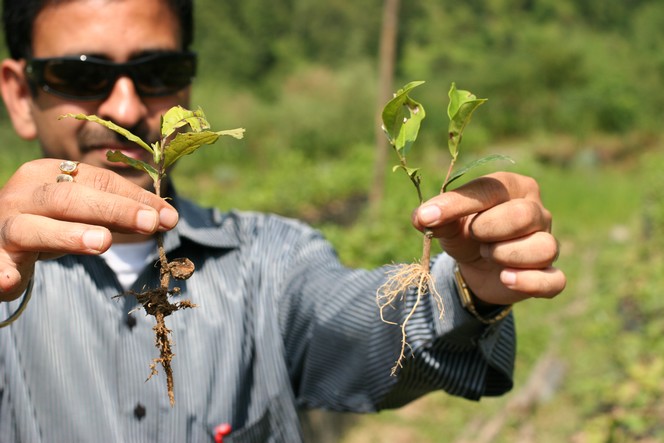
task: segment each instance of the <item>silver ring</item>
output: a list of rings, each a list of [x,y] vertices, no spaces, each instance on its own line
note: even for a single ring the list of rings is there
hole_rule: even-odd
[[[56,182],[60,183],[63,182],[74,182],[74,176],[76,175],[79,162],[66,160],[60,163],[59,168],[61,172],[56,178]]]

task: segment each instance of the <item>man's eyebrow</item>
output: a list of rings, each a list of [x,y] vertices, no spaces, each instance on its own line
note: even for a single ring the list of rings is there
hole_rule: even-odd
[[[179,49],[172,49],[153,49],[143,50],[139,52],[133,53],[130,55],[129,60],[132,60],[148,56],[162,54],[168,54],[173,53],[184,52]]]

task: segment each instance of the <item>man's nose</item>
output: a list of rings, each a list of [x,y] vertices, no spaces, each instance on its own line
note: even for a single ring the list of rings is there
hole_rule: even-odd
[[[142,119],[147,115],[147,108],[138,93],[132,80],[127,76],[121,76],[116,81],[110,94],[101,104],[98,110],[99,117],[110,120],[123,127],[129,128],[133,127]]]

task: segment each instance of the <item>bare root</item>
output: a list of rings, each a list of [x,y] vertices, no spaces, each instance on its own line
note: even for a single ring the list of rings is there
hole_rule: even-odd
[[[155,347],[159,350],[160,356],[154,359],[150,365],[150,373],[146,380],[150,380],[153,376],[158,374],[157,365],[161,364],[166,374],[169,401],[172,407],[175,401],[174,396],[174,389],[173,374],[171,365],[171,361],[175,355],[172,351],[173,342],[170,335],[172,331],[165,325],[165,317],[176,311],[189,308],[194,308],[198,305],[189,300],[183,300],[176,303],[171,303],[168,299],[169,296],[180,292],[179,288],[174,288],[170,294],[167,288],[161,287],[160,288],[150,289],[140,293],[132,291],[128,291],[115,297],[130,295],[134,295],[145,310],[147,314],[155,317],[156,323],[153,327],[155,335]]]
[[[194,264],[188,259],[176,259],[169,263],[166,259],[160,239],[161,286],[159,288],[149,289],[139,293],[132,291],[128,291],[118,296],[134,295],[147,314],[155,317],[156,323],[153,328],[155,335],[155,346],[159,351],[160,357],[154,358],[150,366],[150,373],[146,381],[150,380],[153,376],[158,374],[157,365],[161,364],[166,374],[167,387],[170,405],[175,406],[173,373],[171,363],[175,355],[172,351],[173,343],[171,337],[171,330],[165,325],[165,317],[178,310],[197,307],[191,300],[183,300],[176,303],[171,303],[168,296],[180,294],[180,288],[176,287],[169,291],[169,281],[171,276],[181,280],[189,278],[194,273]]]
[[[157,366],[160,363],[167,376],[167,385],[169,400],[172,407],[175,403],[174,392],[174,387],[171,363],[171,361],[174,356],[172,349],[172,341],[170,337],[171,330],[166,327],[164,320],[164,314],[158,311],[155,315],[157,322],[153,328],[155,335],[155,345],[160,351],[160,357],[154,359],[150,365],[150,374],[146,380],[147,381],[158,373]]]
[[[417,288],[415,302],[404,319],[400,326],[402,335],[400,354],[391,370],[391,375],[395,376],[402,367],[406,356],[407,338],[406,327],[421,302],[423,296],[430,294],[436,303],[442,319],[444,311],[443,301],[435,286],[434,280],[428,269],[420,263],[402,264],[388,272],[388,279],[377,291],[377,302],[380,309],[381,320],[387,324],[398,324],[386,319],[383,311],[388,307],[395,308],[396,301],[406,301],[406,296],[410,288]]]

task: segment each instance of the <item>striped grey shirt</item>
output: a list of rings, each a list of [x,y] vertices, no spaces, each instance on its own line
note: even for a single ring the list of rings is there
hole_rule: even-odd
[[[503,393],[511,388],[515,343],[512,316],[489,327],[479,323],[460,306],[452,277],[453,260],[442,254],[432,267],[447,310],[440,321],[435,304],[425,300],[407,330],[412,354],[397,378],[389,375],[400,348],[400,328],[381,321],[375,299],[376,289],[385,278],[385,268],[371,271],[343,267],[329,243],[317,231],[297,221],[266,214],[205,210],[177,196],[174,201],[180,212],[180,223],[165,238],[169,258],[188,256],[198,267],[192,279],[177,284],[182,290],[180,297],[191,299],[199,308],[176,312],[166,319],[174,340],[175,407],[170,407],[163,372],[146,382],[151,361],[158,356],[154,346],[153,319],[140,310],[130,313],[137,303],[133,297],[113,298],[122,290],[113,272],[100,257],[72,256],[37,263],[32,300],[22,317],[0,332],[0,441],[5,442],[213,442],[215,426],[228,423],[232,430],[223,442],[297,442],[302,440],[298,414],[300,408],[322,408],[341,411],[369,412],[400,406],[428,392],[439,389],[471,399]],[[158,281],[158,269],[148,265],[132,288],[137,291]],[[21,301],[0,304],[0,315],[6,318]],[[392,320],[400,321],[413,297],[392,312]]]

